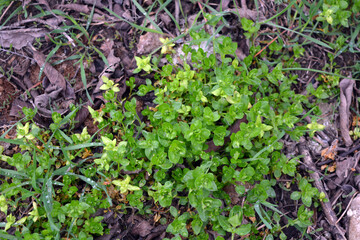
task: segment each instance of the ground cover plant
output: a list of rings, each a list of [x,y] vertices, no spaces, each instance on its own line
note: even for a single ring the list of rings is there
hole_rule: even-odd
[[[1,65],[1,77],[12,83],[12,87],[22,89],[20,96],[3,110],[11,124],[2,125],[0,179],[0,239],[293,239],[319,239],[328,235],[341,238],[357,236],[351,230],[351,216],[343,217],[358,191],[356,143],[359,134],[357,100],[351,104],[352,93],[358,73],[358,17],[359,1],[272,1],[266,5],[258,1],[146,1],[139,1],[115,1],[38,1],[34,4],[18,1],[6,1],[0,4],[1,18],[1,59],[15,59]],[[32,34],[14,28],[22,25],[34,28]],[[340,114],[340,138],[336,127],[338,106]],[[19,69],[19,59],[25,59],[25,69]],[[316,158],[323,159],[314,164]]]

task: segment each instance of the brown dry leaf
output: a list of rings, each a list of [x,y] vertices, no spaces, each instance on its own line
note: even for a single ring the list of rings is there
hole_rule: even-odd
[[[158,222],[161,218],[161,215],[157,213],[154,215],[154,222]]]
[[[356,126],[360,126],[360,117],[357,116],[353,116],[352,126],[355,127]]]
[[[336,174],[338,177],[338,183],[344,182],[342,181],[347,178],[350,171],[351,171],[352,167],[354,164],[354,158],[352,157],[348,157],[343,160],[341,162],[339,158],[336,163]]]
[[[26,29],[6,30],[0,31],[0,45],[5,48],[10,48],[11,46],[18,50],[19,50],[28,44],[32,44],[35,39],[36,38],[45,37],[46,33],[48,33],[49,32],[45,30],[40,28],[29,28],[31,29]]]
[[[334,160],[337,153],[336,148],[337,150],[338,140],[336,139],[332,142],[331,146],[326,148],[321,151],[321,157],[325,158],[323,159],[325,160],[329,159]]]
[[[90,8],[86,5],[80,4],[76,4],[74,3],[72,4],[58,5],[57,7],[58,9],[65,8],[69,10],[73,10],[79,12],[86,13],[86,14],[90,12]]]
[[[137,53],[138,55],[142,55],[150,53],[162,45],[162,44],[159,39],[160,37],[161,39],[162,35],[157,33],[149,32],[147,32],[147,33],[141,36],[137,45]],[[148,27],[155,30],[155,28],[151,25]]]
[[[320,169],[323,171],[324,170],[329,166],[326,164],[324,165],[322,165]]]
[[[339,109],[340,121],[340,128],[341,134],[344,140],[347,147],[352,145],[353,143],[349,133],[349,128],[350,108],[351,102],[355,81],[351,79],[343,79],[340,83],[340,105]]]
[[[106,57],[108,57],[112,49],[113,49],[114,41],[109,39],[106,39],[102,44],[100,48],[105,56]]]
[[[134,215],[130,217],[127,222],[130,223],[134,223],[134,224],[131,230],[131,234],[135,235],[136,236],[144,237],[150,234],[152,230],[154,227],[147,221],[136,215]]]
[[[163,21],[166,27],[169,27],[172,22],[172,21],[168,14],[166,13],[161,13],[160,15],[159,13],[159,18]]]
[[[85,148],[84,151],[81,156],[82,159],[88,158],[89,156],[93,156],[93,153],[87,148]]]
[[[30,45],[33,52],[33,56],[39,67],[43,67],[45,75],[48,77],[43,79],[43,86],[45,90],[45,93],[36,97],[35,100],[35,105],[38,109],[40,114],[45,117],[50,118],[53,110],[61,114],[65,114],[69,110],[69,106],[75,102],[75,93],[70,83],[68,83],[65,79],[49,62],[45,62],[45,56]],[[56,105],[52,104],[56,101],[54,100],[58,101]],[[50,102],[52,105],[48,106]]]
[[[337,168],[336,169],[336,164],[335,162],[332,166],[328,167],[328,171],[332,173],[333,172],[335,172]]]
[[[45,74],[48,78],[51,84],[55,85],[57,89],[61,89],[61,91],[65,91],[66,89],[66,81],[64,77],[53,67],[52,67],[50,63],[48,62],[45,63],[46,58],[45,58],[44,54],[41,53],[31,46],[32,48],[33,56],[40,68],[44,66],[44,70],[43,70]]]
[[[256,222],[256,217],[248,217],[251,222],[254,223]]]
[[[106,187],[109,195],[112,199],[115,199],[119,197],[119,190],[118,192],[112,184],[110,185],[109,185]]]

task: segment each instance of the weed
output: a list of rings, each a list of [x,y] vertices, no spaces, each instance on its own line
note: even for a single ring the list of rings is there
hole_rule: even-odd
[[[103,226],[101,222],[102,217],[89,218],[100,207],[109,207],[111,202],[103,198],[104,187],[96,181],[100,180],[95,175],[96,169],[81,165],[92,158],[78,159],[86,146],[91,146],[91,137],[84,128],[82,134],[74,134],[69,137],[59,127],[73,119],[77,110],[77,108],[63,118],[57,113],[53,113],[53,123],[48,130],[41,129],[34,124],[29,122],[17,124],[17,140],[1,139],[3,141],[18,144],[24,153],[17,153],[10,157],[2,155],[1,160],[16,168],[16,171],[7,169],[0,169],[3,180],[1,187],[1,210],[6,213],[10,210],[6,206],[18,206],[28,213],[19,220],[10,213],[7,217],[5,231],[11,227],[16,229],[15,236],[9,239],[19,239],[21,235],[26,239],[39,239],[39,234],[46,239],[60,239],[60,235],[80,239],[88,239],[93,234],[103,234]],[[35,113],[30,109],[24,109],[24,113],[30,121]],[[82,190],[78,188],[80,180],[93,189],[85,186]],[[2,231],[1,234],[7,238],[6,232]],[[78,157],[77,163],[73,162]],[[71,144],[66,147],[65,143]]]
[[[147,108],[141,112],[149,121],[149,127],[145,128],[143,123],[133,126],[138,119],[135,98],[125,103],[125,112],[121,112],[122,104],[116,100],[113,82],[108,80],[103,87],[109,90],[103,95],[108,102],[100,112],[90,109],[90,112],[99,125],[117,126],[117,133],[103,132],[104,153],[101,158],[94,160],[99,168],[110,172],[107,176],[114,179],[113,183],[128,200],[131,205],[137,207],[142,211],[142,204],[134,202],[134,195],[152,199],[163,207],[184,206],[191,211],[175,213],[172,209],[173,220],[167,230],[178,239],[182,236],[190,239],[206,235],[204,228],[210,228],[225,236],[227,232],[244,236],[253,231],[259,222],[255,220],[250,221],[257,214],[274,236],[281,234],[281,229],[275,227],[277,222],[264,210],[270,206],[277,211],[270,203],[276,196],[274,189],[276,180],[264,180],[264,175],[273,174],[278,178],[284,175],[295,176],[297,162],[293,159],[288,159],[280,152],[282,144],[279,140],[288,133],[295,141],[309,129],[299,124],[304,107],[312,107],[305,96],[296,94],[290,89],[295,80],[282,74],[282,65],[278,64],[271,72],[264,63],[259,63],[259,69],[252,66],[252,56],[247,57],[242,64],[228,56],[233,56],[237,47],[228,37],[214,39],[215,54],[206,53],[200,47],[197,51],[185,44],[183,48],[183,67],[173,65],[171,57],[167,56],[169,62],[160,68],[151,61],[151,56],[136,59],[138,66],[135,72],[155,72],[156,87],[150,82],[139,89],[139,96],[149,91],[155,91],[157,108]],[[235,184],[237,193],[245,199],[243,208],[232,206],[224,187]],[[146,169],[151,176],[143,188],[139,187],[141,177],[132,179],[128,176],[118,175],[122,171],[136,171]],[[302,208],[297,219],[290,223],[302,229],[311,224],[309,220],[312,214],[306,208]],[[305,190],[301,187],[303,200],[309,207],[319,196],[318,191],[308,191],[308,185],[300,184],[306,186]],[[247,122],[241,122],[239,132],[229,131],[230,126],[246,116]],[[207,151],[209,141],[220,147],[220,151]],[[193,38],[202,33],[204,38],[210,37],[204,32],[192,33]],[[235,182],[252,185],[249,190],[242,185],[236,185]],[[191,64],[186,63],[187,56],[191,56]],[[184,228],[190,223],[191,229]],[[230,137],[230,141],[226,143],[226,137]],[[249,223],[242,224],[243,220]],[[133,190],[132,194],[126,193]]]

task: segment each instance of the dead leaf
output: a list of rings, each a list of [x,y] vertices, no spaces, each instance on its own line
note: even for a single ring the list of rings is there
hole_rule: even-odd
[[[161,215],[157,213],[154,215],[154,222],[158,222],[161,218]]]
[[[325,158],[323,159],[325,160],[329,159],[334,160],[337,153],[336,149],[337,149],[338,140],[336,138],[332,143],[330,147],[328,147],[321,151],[321,157]]]
[[[162,44],[159,39],[162,35],[157,33],[149,32],[147,32],[147,33],[141,36],[137,45],[137,53],[138,55],[142,55],[150,53],[162,45]],[[151,25],[148,27],[151,29],[156,29]]]
[[[86,14],[90,12],[90,8],[86,5],[80,4],[71,3],[73,4],[58,5],[57,7],[58,9],[65,8],[69,10],[73,10],[79,12],[86,13]]]
[[[224,11],[226,12],[230,12],[237,15],[237,16],[241,18],[246,18],[255,21],[262,21],[266,20],[266,18],[262,12],[255,10],[251,10],[243,8],[237,8],[235,9],[228,9]],[[257,20],[258,15],[259,15],[259,19]]]
[[[38,28],[29,28],[31,29],[26,29],[6,30],[0,31],[0,45],[5,48],[10,48],[11,46],[18,50],[19,50],[28,44],[32,44],[35,39],[36,38],[45,37],[46,33],[49,33],[46,30]]]
[[[105,56],[106,57],[108,57],[110,53],[111,50],[113,49],[114,41],[109,39],[106,39],[102,44],[100,48]]]
[[[30,65],[30,60],[26,58],[23,58],[19,56],[13,55],[11,59],[8,62],[9,69],[13,69],[14,72],[22,76],[24,76],[27,71],[28,73],[28,69]]]
[[[349,172],[350,172],[354,162],[354,158],[352,157],[348,157],[341,161],[340,158],[336,163],[336,174],[340,180],[337,182],[339,183],[343,182],[344,179],[348,177]]]
[[[355,81],[351,79],[343,79],[340,83],[340,105],[339,109],[340,121],[340,128],[341,134],[344,140],[347,147],[352,145],[353,143],[349,133],[349,128],[350,108],[353,90],[354,84],[355,86]]]
[[[360,126],[360,117],[356,116],[353,116],[352,126],[354,127],[359,126]]]
[[[34,102],[36,107],[38,108],[39,114],[47,118],[51,118],[52,111],[55,111],[61,114],[65,114],[69,110],[69,106],[75,102],[75,94],[73,89],[70,83],[68,83],[65,79],[49,62],[45,62],[45,56],[30,45],[33,52],[33,56],[39,67],[44,69],[44,72],[46,76],[43,81],[43,86],[45,90],[45,93],[36,97]]]
[[[54,87],[57,89],[61,89],[61,91],[65,91],[66,89],[66,81],[64,77],[54,68],[53,68],[49,62],[45,62],[46,59],[44,55],[31,46],[32,52],[33,52],[33,56],[35,60],[41,69],[43,67],[45,75],[47,76],[51,84],[55,85]]]
[[[95,6],[99,8],[103,8],[106,6],[101,3],[101,0],[95,0]],[[94,0],[83,0],[83,2],[92,6],[94,4]]]
[[[335,172],[337,168],[337,166],[335,162],[332,166],[328,167],[328,171],[331,173]]]
[[[147,221],[138,216],[134,215],[130,217],[127,222],[130,223],[134,223],[134,224],[131,230],[131,233],[136,236],[144,237],[150,234],[152,230],[154,227]]]
[[[169,27],[172,22],[172,21],[168,14],[164,13],[160,13],[162,14],[159,14],[160,19],[163,21],[166,27]]]

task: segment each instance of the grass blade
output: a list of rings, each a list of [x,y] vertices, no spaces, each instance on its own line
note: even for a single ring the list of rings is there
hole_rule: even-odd
[[[21,183],[15,186],[10,187],[2,191],[1,194],[3,194],[12,190],[23,186],[30,185],[31,182],[30,181],[26,181],[26,182]]]
[[[13,240],[17,240],[20,239],[12,235],[10,235],[6,233],[0,233],[0,238],[3,239]]]
[[[87,81],[86,77],[85,70],[83,62],[83,60],[85,56],[84,54],[79,61],[80,63],[80,72],[81,78],[84,88],[86,92],[87,97],[92,105],[93,104],[94,104],[92,99],[88,91],[87,85]]]
[[[315,69],[303,68],[284,68],[281,70],[286,71],[306,71],[315,72],[328,75],[332,76],[336,76],[342,78],[346,78],[351,79],[358,80],[360,79],[356,79],[354,78],[348,77],[338,74],[324,71]]]
[[[31,145],[22,141],[23,140],[12,139],[8,139],[1,137],[0,136],[0,141],[12,144],[21,145],[22,145],[26,146],[31,147]]]
[[[0,168],[0,174],[6,176],[4,177],[8,177],[20,179],[25,179],[29,178],[26,174],[13,170],[8,169],[4,169]]]
[[[108,11],[111,14],[123,21],[129,24],[133,27],[140,30],[150,32],[161,34],[165,34],[161,31],[159,31],[152,29],[146,27],[140,26],[129,21],[121,17],[114,12],[109,9],[105,7],[104,9]]]
[[[96,1],[94,1],[92,9],[87,22],[86,26],[86,30],[88,30],[93,18],[94,11],[95,9]]]
[[[301,33],[288,28],[286,28],[271,22],[266,22],[266,24],[271,26],[283,29],[297,34],[303,37],[312,42],[324,47],[331,49],[333,49],[332,47],[327,44],[316,39],[307,35]]]
[[[270,223],[263,217],[261,209],[259,203],[255,203],[254,206],[254,208],[260,218],[265,225],[268,229],[272,229],[272,227]]]
[[[139,10],[146,18],[155,28],[157,31],[163,33],[159,26],[152,20],[148,14],[136,0],[132,0],[132,1],[134,4]]]
[[[69,172],[67,172],[63,175],[69,175],[74,176],[81,179],[82,180],[87,183],[91,186],[96,189],[102,189],[103,187],[99,184],[91,179],[86,177],[82,175],[76,174]]]
[[[48,177],[43,187],[41,198],[48,220],[50,224],[51,229],[54,231],[60,231],[60,230],[55,224],[53,219],[51,215],[53,208],[53,196],[52,198],[53,189],[51,176],[49,177]]]
[[[100,147],[105,145],[103,143],[99,143],[93,142],[95,143],[86,143],[70,146],[64,148],[62,149],[66,151],[70,150],[74,150],[81,149],[89,147]]]
[[[46,63],[48,62],[51,57],[55,54],[60,47],[62,45],[58,44],[55,48],[51,50],[51,51],[46,58],[43,65],[40,67],[40,71],[38,76],[38,80],[42,79],[41,78],[41,76],[45,68]]]

